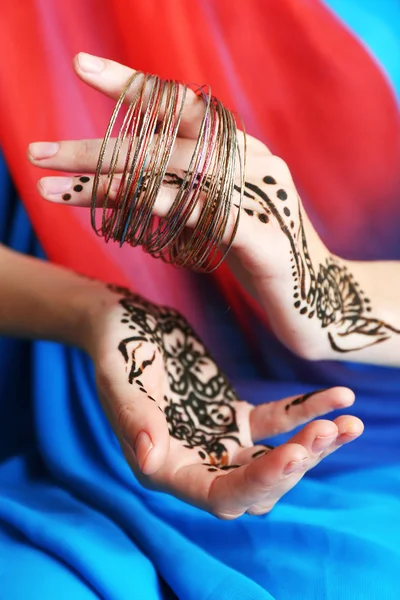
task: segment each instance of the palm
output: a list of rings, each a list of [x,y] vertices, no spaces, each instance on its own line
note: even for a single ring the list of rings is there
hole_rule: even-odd
[[[105,321],[107,325],[99,348],[114,347],[109,360],[102,361],[102,369],[108,372],[101,379],[118,379],[119,390],[128,386],[132,403],[139,403],[158,418],[162,411],[169,432],[169,449],[161,467],[149,477],[144,477],[140,471],[130,445],[121,438],[121,443],[126,456],[139,478],[146,486],[165,490],[224,518],[233,518],[247,511],[256,513],[268,511],[282,495],[296,483],[302,474],[343,443],[357,436],[346,431],[350,417],[340,417],[335,424],[325,421],[314,422],[307,426],[288,443],[274,449],[263,445],[254,445],[258,440],[290,430],[301,423],[351,401],[348,391],[339,388],[296,399],[288,399],[255,407],[238,399],[235,391],[183,316],[174,310],[154,305],[125,289],[110,286],[111,291],[118,294],[118,303],[113,305]],[[316,452],[312,445],[321,432],[331,434],[328,446]],[[299,471],[282,477],[282,470],[299,460]],[[115,428],[125,419],[125,412],[120,412]]]

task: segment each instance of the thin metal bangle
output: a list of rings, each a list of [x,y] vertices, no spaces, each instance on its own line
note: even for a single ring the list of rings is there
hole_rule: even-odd
[[[157,199],[161,190],[175,144],[184,109],[187,87],[178,82],[136,72],[125,85],[114,109],[101,146],[93,184],[91,207],[91,222],[93,229],[107,241],[111,239],[121,244],[142,245],[145,251],[167,262],[205,272],[211,272],[218,267],[232,246],[238,227],[244,191],[247,145],[243,124],[243,151],[240,150],[235,116],[212,95],[209,88],[206,93],[202,87],[196,92],[204,104],[204,113],[191,160],[166,216],[159,217],[154,214]],[[132,96],[115,140],[107,173],[104,197],[101,205],[98,201],[100,179],[111,136],[128,93]],[[232,207],[236,179],[240,180],[240,191],[237,211]],[[119,180],[118,189],[112,202],[110,197],[115,175]],[[196,221],[189,229],[188,224],[195,210],[200,211]],[[99,203],[102,207],[100,227],[96,216]],[[120,176],[120,161],[126,149],[122,172]],[[231,231],[228,239],[226,234],[228,227]],[[132,85],[137,89],[131,93]]]

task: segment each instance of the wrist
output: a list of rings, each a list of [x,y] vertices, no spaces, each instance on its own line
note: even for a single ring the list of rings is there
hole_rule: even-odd
[[[90,347],[91,315],[95,307],[100,305],[104,296],[109,293],[105,285],[99,282],[90,280],[66,269],[56,266],[44,261],[22,255],[0,246],[0,280],[1,284],[0,305],[0,335],[4,335],[34,339],[45,339],[78,346],[85,350]]]
[[[101,327],[106,315],[111,313],[112,306],[115,305],[115,295],[110,291],[105,283],[97,280],[91,280],[77,275],[76,287],[74,289],[74,295],[69,303],[70,317],[62,323],[62,331],[60,332],[65,342],[80,348],[89,354],[93,360],[98,344],[98,339],[101,334]]]

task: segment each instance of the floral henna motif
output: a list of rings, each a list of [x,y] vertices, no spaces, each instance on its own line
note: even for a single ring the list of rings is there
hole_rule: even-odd
[[[225,442],[229,439],[239,444],[238,429],[234,404],[238,399],[234,390],[226,378],[218,368],[200,340],[182,315],[173,309],[157,306],[132,293],[127,289],[115,286],[108,286],[110,290],[121,296],[119,302],[124,311],[120,321],[131,330],[131,335],[123,339],[118,346],[128,368],[128,379],[131,384],[137,385],[142,392],[146,393],[149,399],[155,401],[148,393],[141,379],[145,370],[151,368],[158,354],[162,357],[168,377],[170,395],[163,398],[164,411],[171,436],[183,442],[186,448],[198,449],[200,459],[208,459],[207,466],[229,468],[229,457]],[[148,356],[139,364],[137,360],[137,351],[146,343],[150,343],[152,348]]]
[[[268,175],[263,178],[264,184],[274,190],[274,198],[263,189],[249,181],[245,182],[244,196],[254,202],[255,208],[241,207],[246,215],[257,218],[261,223],[266,224],[273,218],[277,221],[281,230],[288,240],[290,247],[290,259],[292,267],[294,306],[300,313],[311,319],[315,317],[320,321],[322,328],[329,328],[328,339],[333,350],[342,353],[359,350],[382,342],[390,338],[393,333],[400,335],[400,331],[389,324],[372,317],[370,303],[347,268],[332,257],[315,269],[309,253],[298,196],[293,209],[293,201],[289,207],[289,195],[272,176]],[[172,187],[181,186],[183,178],[174,173],[167,173],[164,183]],[[240,188],[235,185],[235,191],[240,192]]]
[[[287,206],[288,193],[280,187],[275,193],[277,200],[272,201],[269,195],[257,185],[246,182],[246,195],[264,207],[265,213],[264,221],[258,214],[259,221],[267,223],[271,216],[275,218],[290,244],[290,258],[292,266],[294,307],[302,314],[311,319],[315,317],[320,321],[322,328],[329,328],[328,337],[332,349],[337,352],[344,353],[360,350],[388,340],[392,334],[400,334],[400,330],[385,322],[370,315],[372,311],[370,300],[365,295],[349,270],[334,257],[329,258],[315,270],[309,253],[299,198],[296,199],[296,210]],[[264,185],[278,185],[272,176],[266,176],[263,180]],[[257,211],[244,210],[250,216]]]

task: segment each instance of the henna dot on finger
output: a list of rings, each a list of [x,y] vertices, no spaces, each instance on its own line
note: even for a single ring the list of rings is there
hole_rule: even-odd
[[[69,201],[71,198],[71,194],[64,194],[62,197],[63,200],[65,201]]]
[[[286,207],[285,207],[283,212],[284,212],[285,215],[289,217],[291,215],[290,210]]]
[[[79,184],[78,184],[74,186],[73,190],[77,192],[81,192],[83,190],[83,186]]]
[[[263,223],[267,223],[269,220],[266,214],[262,213],[258,215],[258,219]]]
[[[276,194],[279,199],[283,201],[287,199],[288,196],[287,195],[286,191],[282,189],[279,189]]]
[[[83,176],[78,179],[83,183],[87,183],[90,179],[90,178],[86,176]]]
[[[276,180],[271,176],[266,176],[263,178],[263,182],[267,184],[276,185]]]
[[[254,211],[250,209],[245,208],[244,210],[247,215],[252,216],[254,215]]]

